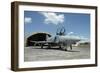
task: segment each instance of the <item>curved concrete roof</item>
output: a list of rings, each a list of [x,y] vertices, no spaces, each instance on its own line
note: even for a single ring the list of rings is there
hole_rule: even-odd
[[[46,34],[50,36],[51,36],[51,34],[47,32],[35,32],[31,34],[28,38],[34,35],[39,34]]]

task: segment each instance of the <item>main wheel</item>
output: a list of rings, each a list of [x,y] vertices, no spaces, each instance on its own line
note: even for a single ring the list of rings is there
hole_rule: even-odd
[[[60,48],[65,51],[67,51],[67,46],[63,44],[60,44]]]

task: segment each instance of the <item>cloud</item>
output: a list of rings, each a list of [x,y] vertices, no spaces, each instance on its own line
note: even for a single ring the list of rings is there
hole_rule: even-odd
[[[90,39],[83,36],[80,36],[81,39],[85,41],[90,41]]]
[[[68,35],[74,34],[74,32],[69,32]]]
[[[40,14],[41,14],[45,17],[44,22],[44,23],[49,24],[53,24],[58,25],[63,23],[64,21],[64,14],[59,14],[52,12],[40,12]]]
[[[32,23],[32,18],[30,17],[25,17],[24,20],[25,23]]]
[[[74,32],[70,32],[66,34],[70,37],[72,37],[77,38],[82,40],[80,41],[84,41],[87,42],[85,41],[90,42],[90,38],[88,38],[84,36],[78,35],[78,34]]]

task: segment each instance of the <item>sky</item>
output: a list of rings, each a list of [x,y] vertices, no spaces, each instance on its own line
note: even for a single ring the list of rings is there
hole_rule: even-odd
[[[61,26],[65,27],[66,31],[66,35],[76,35],[84,38],[88,38],[89,40],[90,36],[90,14],[76,13],[69,13],[53,12],[47,12],[31,11],[24,11],[24,32],[26,37],[28,34],[31,34],[35,32],[47,32],[51,34],[51,35],[55,35],[58,28],[63,27]]]

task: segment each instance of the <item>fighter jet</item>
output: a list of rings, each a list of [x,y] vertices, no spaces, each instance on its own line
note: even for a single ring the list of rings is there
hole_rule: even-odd
[[[70,48],[72,51],[72,44],[75,44],[81,40],[80,37],[71,35],[66,35],[65,33],[66,31],[64,27],[63,26],[60,30],[58,29],[56,33],[56,36],[55,36],[48,38],[47,39],[48,42],[53,42],[58,44],[60,46],[58,47],[64,50],[67,51],[67,48]]]

